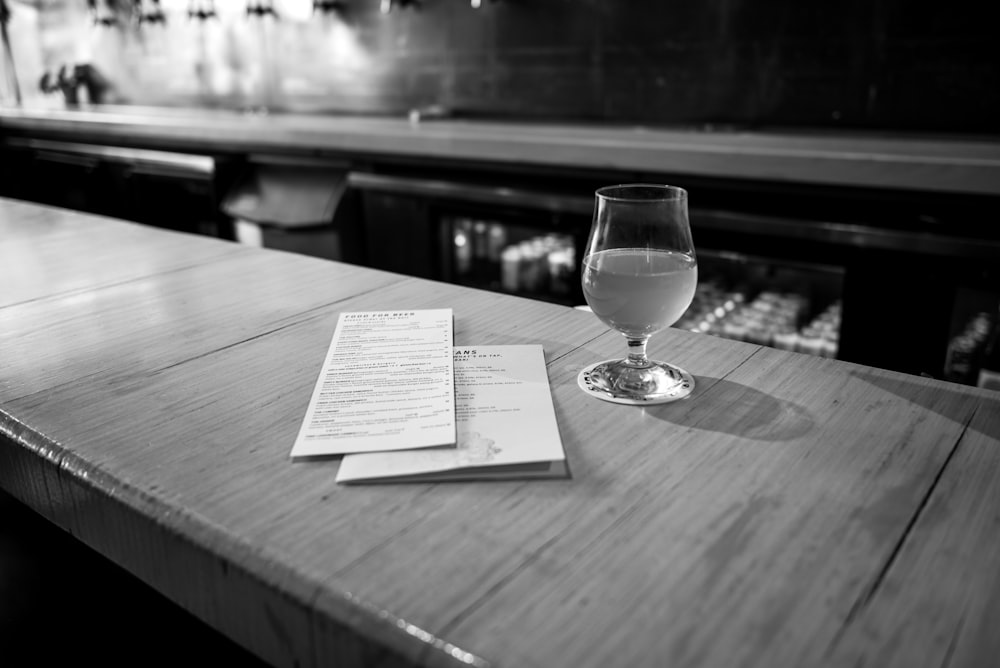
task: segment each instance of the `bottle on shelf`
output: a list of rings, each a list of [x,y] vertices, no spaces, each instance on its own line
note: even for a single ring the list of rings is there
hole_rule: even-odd
[[[964,384],[975,384],[978,378],[979,370],[982,364],[984,351],[991,339],[991,333],[995,334],[997,327],[997,319],[993,314],[986,312],[979,312],[968,321],[963,331],[954,336],[949,343],[946,355],[944,374],[946,380]]]
[[[729,289],[710,279],[699,283],[691,306],[674,326],[678,328],[824,357],[836,358],[838,353],[842,308],[840,298],[830,302],[825,309],[810,320],[811,298],[804,293],[767,289],[759,292],[750,300],[751,289],[746,286],[735,286]]]
[[[992,320],[992,328],[984,346],[982,355],[980,359],[976,383],[978,387],[996,390],[1000,390],[1000,318],[995,316]]]
[[[520,289],[520,273],[521,255],[520,248],[515,245],[511,245],[504,248],[501,253],[501,288],[505,291],[513,293]]]
[[[472,236],[473,230],[472,221],[464,218],[453,220],[453,254],[456,274],[459,279],[464,279],[471,273],[473,260],[473,241]]]

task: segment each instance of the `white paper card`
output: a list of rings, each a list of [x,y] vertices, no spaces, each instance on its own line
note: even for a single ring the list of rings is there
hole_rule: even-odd
[[[408,311],[346,312],[341,314],[300,430],[291,453],[292,458],[439,446],[455,446],[456,426],[453,379],[453,314],[451,308]]]
[[[472,346],[455,348],[455,387],[458,440],[457,448],[441,448],[347,455],[341,463],[336,480],[341,482],[421,480],[492,479],[566,476],[565,455],[557,424],[541,345],[518,345],[514,346]]]

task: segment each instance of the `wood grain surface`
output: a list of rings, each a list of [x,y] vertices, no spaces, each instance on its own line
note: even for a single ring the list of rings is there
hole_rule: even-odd
[[[587,397],[576,386],[576,375],[586,363],[622,354],[623,343],[590,314],[554,305],[0,199],[0,486],[273,665],[716,666],[988,665],[1000,652],[994,631],[1000,618],[1000,514],[1000,400],[997,393],[674,330],[653,337],[650,352],[683,365],[698,378],[695,395],[683,402],[648,408],[619,406]],[[554,404],[572,475],[570,480],[336,486],[337,460],[293,463],[288,456],[337,319],[342,310],[453,307],[456,344],[543,344]]]
[[[775,180],[781,182],[994,195],[1000,194],[1000,143],[982,138],[948,138],[839,133],[740,131],[705,132],[638,126],[436,120],[414,124],[402,118],[284,114],[259,116],[219,111],[106,107],[83,110],[0,109],[0,130],[91,141],[205,152],[275,152],[287,154],[345,156],[388,156],[481,161],[484,157],[495,164],[547,166],[725,178]]]

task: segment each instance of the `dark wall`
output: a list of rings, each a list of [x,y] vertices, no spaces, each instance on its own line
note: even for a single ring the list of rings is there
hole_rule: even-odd
[[[520,119],[705,126],[843,128],[946,133],[1000,134],[1000,50],[993,35],[998,29],[987,0],[953,0],[934,3],[899,0],[484,0],[477,10],[469,0],[421,0],[382,14],[379,0],[341,0],[337,11],[310,13],[311,0],[275,0],[278,20],[244,11],[269,0],[215,0],[217,19],[192,21],[180,1],[167,4],[167,22],[158,25],[137,23],[132,1],[113,0],[121,15],[113,26],[96,26],[84,0],[15,0],[9,27],[24,95],[37,95],[44,67],[51,73],[81,57],[89,57],[112,84],[112,101],[140,104],[272,109],[326,113],[404,114],[414,107],[441,105],[461,115]]]
[[[388,16],[379,15],[378,3],[353,1],[341,16],[378,59],[371,71],[377,93],[351,97],[349,89],[330,106],[396,114],[418,105],[440,104],[467,115],[663,124],[841,127],[960,133],[1000,133],[1000,51],[989,3],[960,0],[930,4],[908,0],[845,0],[837,3],[800,0],[517,0],[485,1],[476,11],[464,0],[425,0],[419,7],[398,7]]]

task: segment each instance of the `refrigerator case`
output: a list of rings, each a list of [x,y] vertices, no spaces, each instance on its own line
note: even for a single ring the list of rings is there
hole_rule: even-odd
[[[464,285],[573,305],[582,299],[577,262],[576,240],[573,235],[553,231],[543,226],[509,222],[493,219],[454,215],[445,217],[442,221],[448,254],[444,266],[445,280]]]
[[[833,358],[838,357],[842,312],[843,268],[810,264],[703,249],[698,251],[699,267],[699,284],[692,304],[674,327],[736,340],[740,340],[786,350]]]
[[[709,249],[697,250],[699,262],[699,284],[692,304],[674,327],[783,349],[834,358],[838,354],[842,306],[843,268],[802,263]],[[454,283],[578,306],[585,304],[580,286],[580,272],[576,241],[572,234],[553,232],[540,225],[453,214],[442,219],[446,252],[445,279]]]
[[[946,349],[978,307],[967,313],[962,296],[964,287],[1000,294],[1000,241],[976,212],[995,203],[949,195],[798,188],[780,184],[687,184],[701,204],[690,211],[701,286],[689,311],[676,326],[716,335],[918,375],[945,378]],[[584,183],[566,183],[552,191],[534,185],[471,183],[451,179],[380,174],[352,175],[352,184],[365,189],[365,227],[372,250],[368,258],[380,268],[578,306],[585,304],[580,283],[580,265],[593,213],[593,190]],[[548,273],[542,275],[536,249],[544,253]]]

